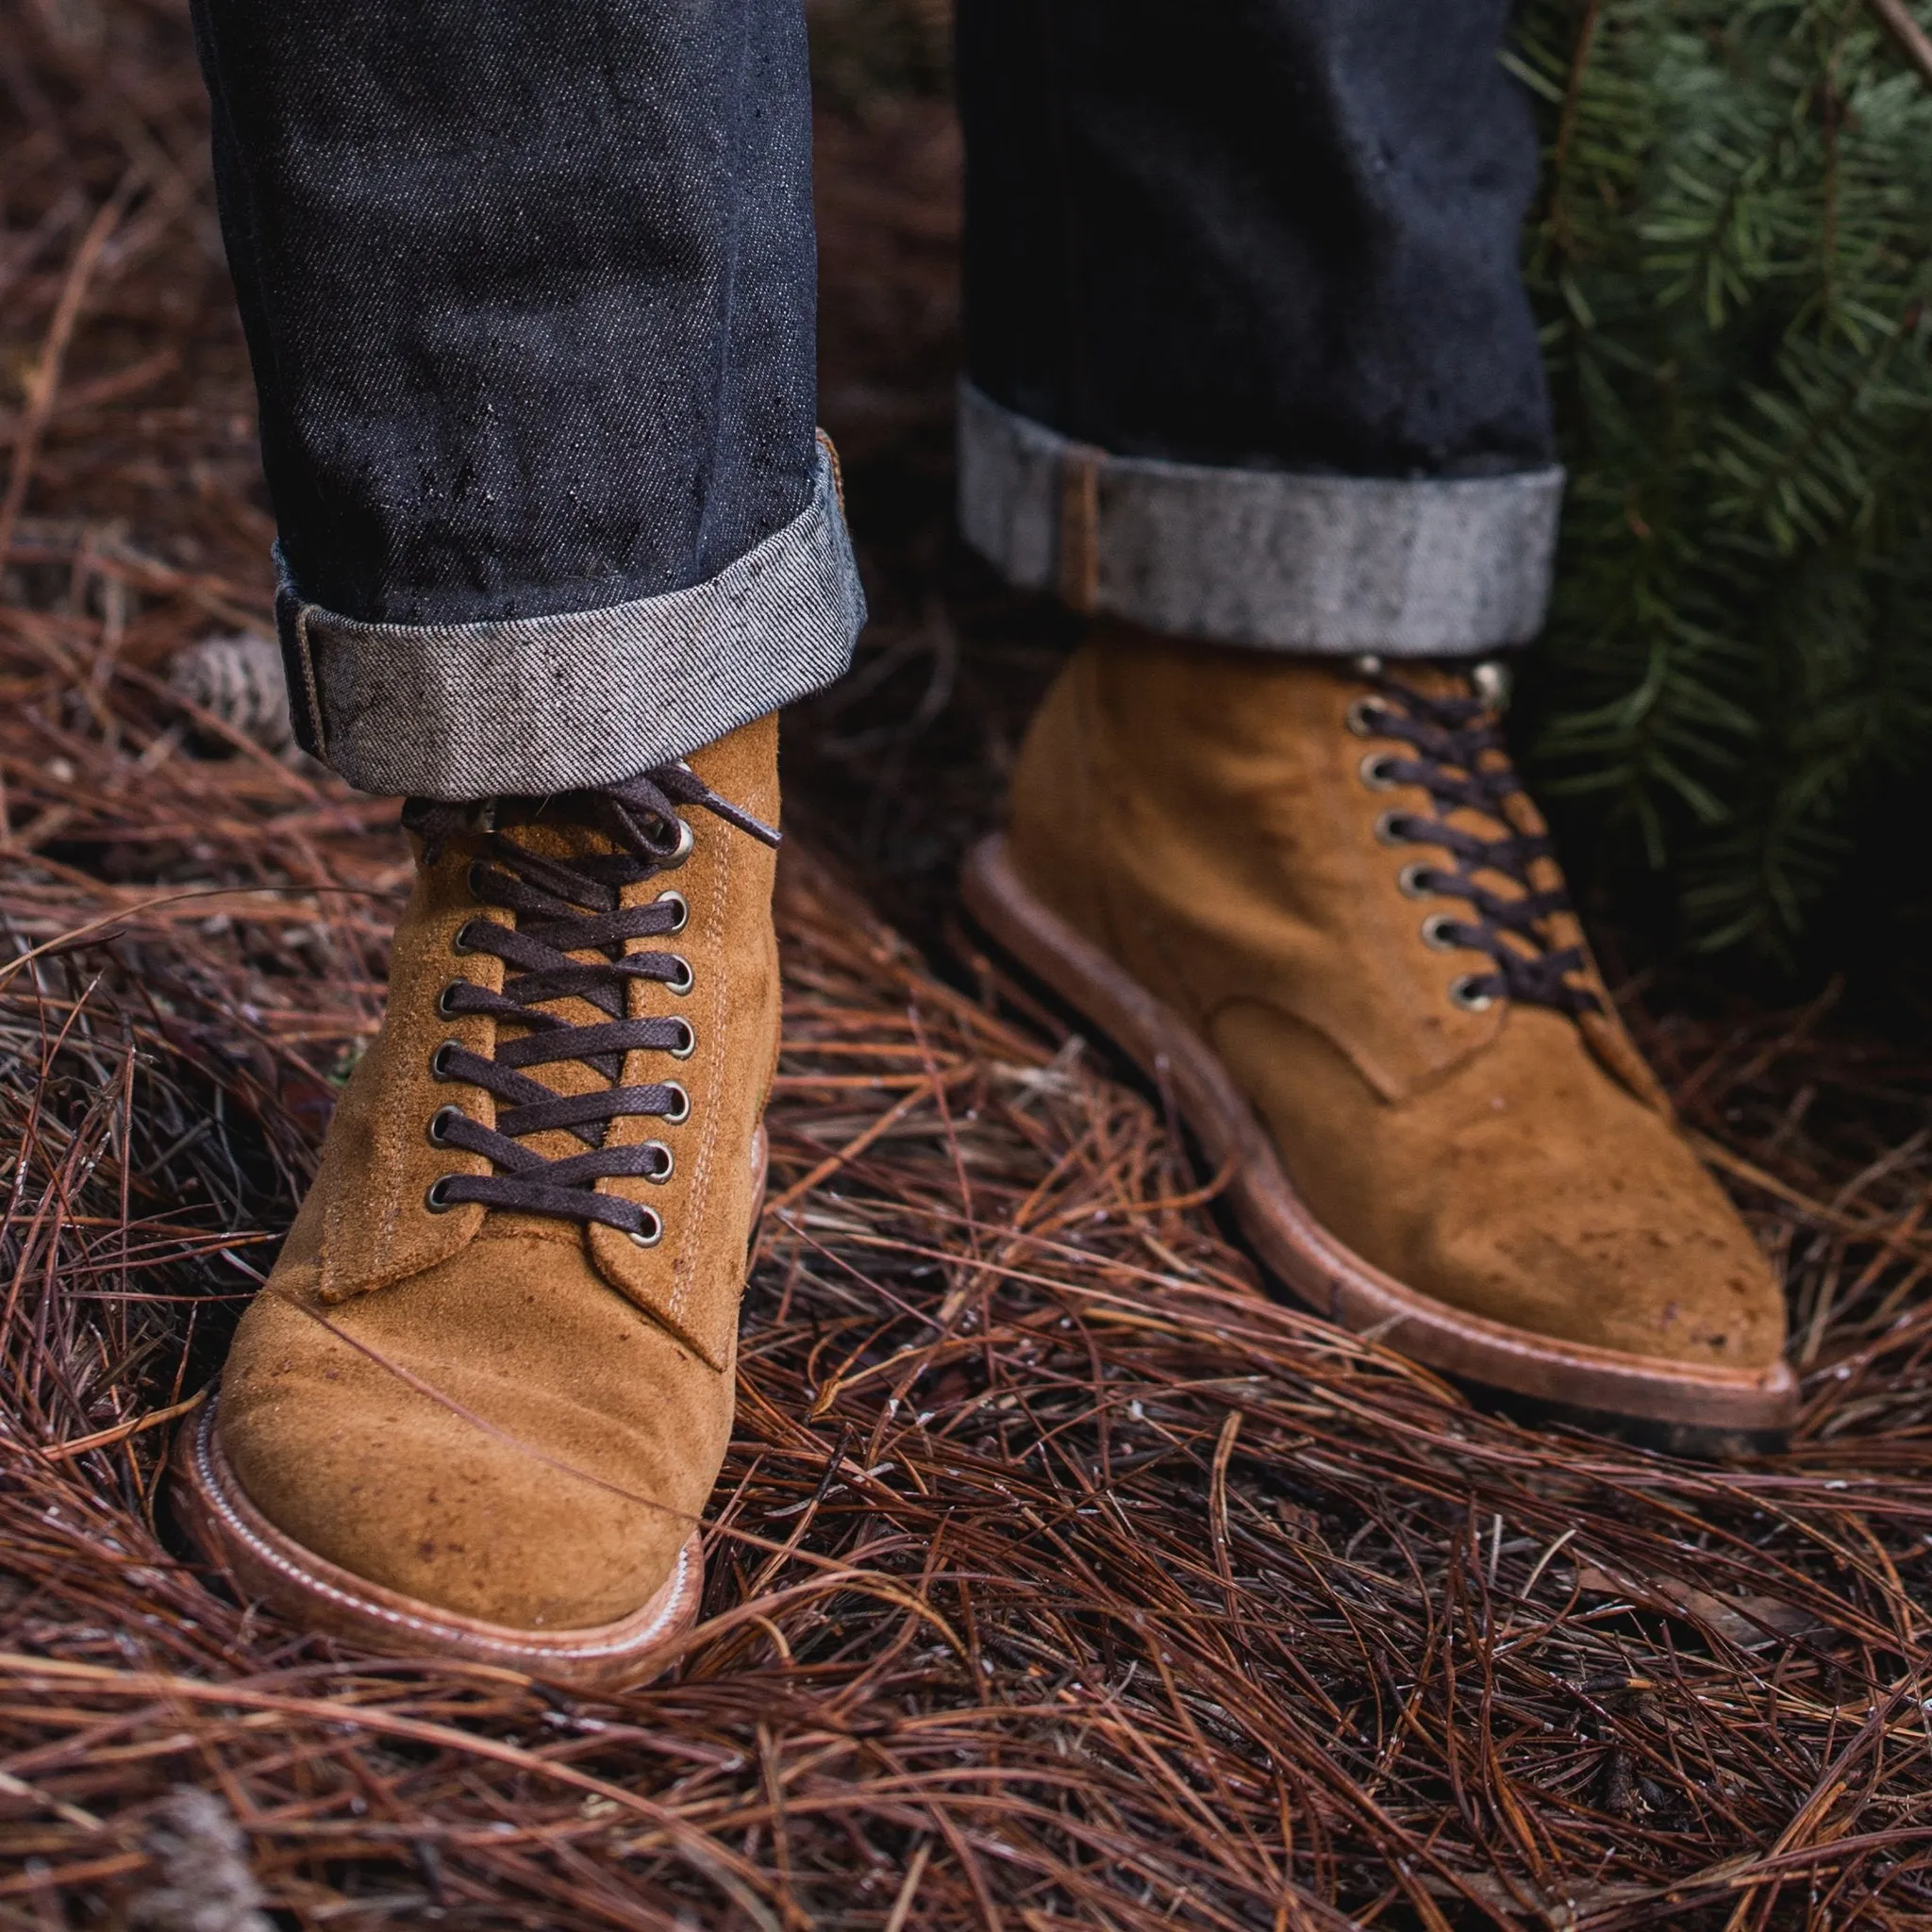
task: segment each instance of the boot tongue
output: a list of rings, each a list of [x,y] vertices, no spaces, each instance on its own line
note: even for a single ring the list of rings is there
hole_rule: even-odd
[[[495,1040],[487,1058],[454,1049],[441,1058],[441,1076],[483,1089],[495,1101],[493,1124],[449,1107],[437,1113],[431,1140],[486,1159],[490,1173],[455,1172],[431,1191],[433,1212],[459,1205],[582,1225],[602,1224],[648,1248],[663,1236],[664,1219],[641,1184],[667,1182],[675,1167],[672,1149],[650,1130],[657,1120],[675,1125],[690,1114],[692,1098],[676,1073],[697,1045],[693,1024],[658,994],[689,991],[694,969],[674,941],[689,922],[690,907],[658,882],[685,863],[697,843],[688,815],[704,809],[741,834],[775,845],[778,836],[680,763],[659,766],[618,785],[536,801],[502,801],[474,814],[469,888],[487,913],[458,934],[458,950],[496,956],[505,967],[498,987],[456,980],[441,995],[441,1013],[488,1018]],[[452,808],[411,807],[427,841],[449,835]]]
[[[1453,804],[1444,815],[1448,824],[1492,847],[1513,839],[1546,841],[1548,827],[1526,792],[1516,780],[1509,754],[1499,742],[1491,742],[1459,759],[1448,769],[1471,784],[1487,788],[1481,805]],[[1474,669],[1428,664],[1418,677],[1404,667],[1402,682],[1448,711],[1470,711],[1470,729],[1489,739],[1500,733],[1502,708],[1491,694],[1478,691]],[[1545,853],[1516,861],[1513,854],[1503,863],[1478,864],[1467,869],[1471,882],[1512,908],[1535,895],[1563,892],[1564,881],[1553,854]],[[1534,939],[1505,927],[1497,933],[1498,942],[1529,965],[1546,949]],[[1536,921],[1540,931],[1548,929],[1549,913]]]
[[[1617,1018],[1574,908],[1542,816],[1518,777],[1499,727],[1508,691],[1508,673],[1501,664],[1452,665],[1419,661],[1390,672],[1367,666],[1372,691],[1424,727],[1424,742],[1414,748],[1441,783],[1434,798],[1438,823],[1466,841],[1460,851],[1443,850],[1441,868],[1481,897],[1443,900],[1457,926],[1498,961],[1496,973],[1479,975],[1492,997],[1554,1008],[1573,1019],[1598,1063],[1643,1102],[1668,1114],[1669,1101]]]
[[[537,861],[517,866],[526,882],[553,891],[580,911],[603,899],[594,861],[618,858],[616,841],[594,825],[540,808],[504,812],[496,824],[500,843]],[[622,1055],[588,1058],[560,1058],[528,1067],[527,1076],[562,1096],[587,1095],[615,1086],[621,1077]],[[615,1011],[578,992],[528,1000],[532,1009],[571,1027],[595,1026],[625,1015],[629,1003],[619,997]],[[545,1160],[563,1160],[603,1142],[605,1126],[596,1122],[578,1130],[557,1128],[521,1137],[521,1145]],[[574,949],[564,956],[577,964],[594,968],[625,954],[625,946]],[[498,1049],[537,1030],[534,1026],[500,1019],[497,1029]],[[521,1223],[532,1218],[498,1208],[489,1218]],[[625,898],[621,889],[608,888],[608,909],[617,910]],[[526,926],[534,923],[525,916],[518,924]],[[592,860],[587,867],[573,861]]]
[[[551,938],[550,928],[630,911],[658,893],[663,877],[680,866],[694,847],[694,834],[684,814],[701,808],[768,846],[780,842],[776,831],[712,790],[688,765],[678,761],[609,788],[535,800],[505,799],[474,809],[473,824],[495,847],[495,864],[483,867],[501,880],[507,868],[525,891],[517,923]],[[638,1016],[640,985],[611,972],[591,987],[547,995],[533,986],[525,998],[532,1011],[572,1028],[595,1027]],[[622,1078],[625,1055],[622,1050],[540,1062],[529,1070],[532,1077],[560,1095],[578,1096],[616,1086]],[[565,958],[594,973],[636,954],[668,950],[669,941],[634,937],[564,948]],[[601,1126],[544,1130],[525,1139],[528,1149],[547,1159],[565,1159],[605,1141]],[[512,1041],[541,1031],[540,1024],[499,1018],[499,1038]],[[531,891],[555,907],[530,904]]]
[[[689,907],[657,882],[685,862],[696,841],[685,813],[699,808],[771,840],[776,838],[681,766],[658,768],[612,789],[465,807],[411,800],[404,818],[424,839],[426,871],[460,873],[477,912],[451,935],[451,952],[502,962],[476,972],[463,969],[435,997],[441,1019],[480,1022],[489,1029],[477,1047],[454,1037],[435,1053],[432,1076],[488,1094],[491,1105],[475,1111],[453,1101],[437,1109],[427,1128],[430,1144],[466,1158],[432,1184],[425,1200],[433,1216],[462,1208],[472,1229],[484,1215],[585,1226],[603,1224],[645,1247],[661,1239],[664,1219],[639,1184],[668,1180],[675,1158],[652,1126],[684,1120],[692,1104],[676,1070],[696,1045],[691,1023],[656,993],[689,990],[693,970],[674,941],[689,921]]]

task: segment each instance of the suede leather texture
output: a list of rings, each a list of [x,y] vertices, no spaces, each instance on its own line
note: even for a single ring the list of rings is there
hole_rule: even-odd
[[[1375,746],[1348,729],[1349,704],[1372,689],[1347,667],[1204,647],[1110,625],[1096,631],[1066,666],[1031,725],[1011,787],[1008,839],[1015,869],[1031,891],[1201,1034],[1251,1101],[1315,1218],[1360,1256],[1424,1295],[1538,1336],[1693,1364],[1756,1371],[1775,1362],[1786,1334],[1782,1294],[1748,1230],[1676,1130],[1656,1083],[1609,1007],[1587,1021],[1502,999],[1478,1013],[1451,1002],[1450,984],[1490,966],[1485,954],[1425,944],[1421,923],[1457,903],[1404,891],[1401,869],[1432,849],[1382,842],[1375,828],[1384,812],[1431,813],[1421,788],[1372,786],[1361,767]],[[1400,675],[1468,691],[1458,673],[1421,666]],[[1454,821],[1492,839],[1497,823],[1459,809]],[[1525,799],[1515,827],[1541,829]],[[1567,917],[1554,937],[1581,941]]]
[[[617,1230],[468,1206],[436,1214],[423,1197],[438,1174],[485,1171],[484,1158],[429,1144],[426,1125],[447,1103],[491,1120],[490,1095],[431,1075],[430,1056],[449,1037],[487,1056],[497,1022],[439,1015],[438,994],[456,978],[500,985],[501,961],[454,945],[463,920],[483,915],[466,883],[480,840],[457,840],[420,875],[395,936],[387,1017],[343,1093],[312,1188],[270,1281],[242,1320],[222,1381],[220,1438],[244,1491],[283,1533],[346,1570],[449,1611],[525,1629],[584,1629],[628,1616],[660,1587],[703,1511],[730,1436],[738,1311],[758,1184],[753,1144],[776,1061],[780,991],[771,909],[773,853],[695,808],[686,862],[625,891],[626,906],[676,890],[691,910],[683,932],[631,947],[679,952],[693,969],[688,994],[642,979],[627,982],[631,1016],[681,1014],[697,1033],[688,1060],[642,1050],[625,1056],[624,1084],[680,1080],[692,1103],[684,1123],[640,1117],[612,1124],[612,1141],[663,1140],[675,1153],[671,1178],[602,1181],[659,1211],[666,1233],[646,1249]],[[777,820],[776,722],[767,716],[692,756],[691,765],[714,790],[770,824]],[[563,820],[517,829],[524,841],[559,853],[594,837]],[[585,1064],[564,1061],[537,1074],[560,1091],[582,1091],[601,1077]],[[546,1158],[581,1150],[561,1130],[525,1141]],[[584,1002],[558,999],[547,1009],[581,1024],[604,1017]]]

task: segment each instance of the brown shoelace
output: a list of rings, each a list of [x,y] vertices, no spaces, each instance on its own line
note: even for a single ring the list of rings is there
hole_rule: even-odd
[[[1449,865],[1416,862],[1403,868],[1402,889],[1413,897],[1439,896],[1463,901],[1470,915],[1432,914],[1424,924],[1424,938],[1441,950],[1469,949],[1489,955],[1494,970],[1459,976],[1449,989],[1452,1000],[1469,1010],[1482,1010],[1501,997],[1573,1014],[1599,1010],[1595,993],[1569,980],[1587,964],[1580,945],[1557,945],[1547,922],[1572,908],[1561,887],[1537,890],[1530,872],[1535,861],[1555,858],[1548,836],[1519,832],[1510,807],[1526,796],[1508,756],[1493,701],[1483,695],[1440,696],[1414,688],[1371,659],[1363,666],[1375,693],[1357,698],[1349,708],[1349,728],[1363,737],[1391,739],[1408,747],[1408,754],[1372,753],[1362,760],[1362,778],[1373,788],[1417,787],[1428,792],[1434,815],[1391,809],[1377,824],[1384,842],[1436,846],[1449,855]],[[1501,836],[1488,838],[1448,821],[1457,809],[1481,815],[1499,825]],[[1494,891],[1478,878],[1486,873],[1520,889],[1514,893]]]
[[[498,1039],[491,1058],[446,1040],[430,1058],[435,1078],[482,1088],[499,1102],[493,1129],[454,1106],[440,1108],[427,1127],[432,1143],[481,1155],[492,1164],[490,1174],[444,1174],[428,1189],[426,1206],[440,1213],[463,1203],[616,1227],[645,1246],[662,1238],[662,1218],[651,1208],[595,1191],[609,1176],[668,1180],[674,1157],[664,1141],[606,1146],[608,1124],[624,1117],[655,1117],[674,1125],[690,1116],[690,1095],[676,1080],[622,1087],[625,1056],[639,1049],[687,1059],[697,1045],[694,1031],[684,1018],[626,1018],[626,983],[652,980],[681,995],[694,984],[690,962],[670,950],[625,951],[627,942],[666,939],[684,929],[690,912],[682,894],[667,890],[646,904],[624,907],[624,890],[683,865],[694,841],[680,810],[696,807],[773,847],[780,835],[714,792],[683,763],[661,766],[624,784],[551,800],[541,815],[606,833],[610,852],[548,858],[517,841],[498,821],[514,816],[537,820],[537,808],[509,802],[482,808],[411,799],[403,822],[423,836],[431,862],[457,832],[482,828],[488,835],[487,855],[471,865],[469,887],[479,904],[514,912],[515,926],[484,917],[468,920],[456,936],[457,951],[494,954],[508,969],[501,993],[460,979],[444,988],[438,1008],[444,1015],[486,1014],[522,1032]],[[584,1094],[561,1095],[525,1070],[567,1061],[588,1064],[609,1084]],[[590,1151],[548,1160],[522,1143],[530,1136],[559,1129],[571,1132]],[[543,1009],[547,1002],[582,999],[609,1018],[578,1025]]]

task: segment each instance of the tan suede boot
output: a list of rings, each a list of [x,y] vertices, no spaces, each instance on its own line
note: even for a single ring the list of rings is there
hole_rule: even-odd
[[[415,891],[395,934],[387,1017],[336,1110],[317,1177],[270,1281],[242,1321],[218,1393],[178,1445],[185,1515],[204,1545],[252,1591],[312,1624],[371,1645],[476,1658],[590,1689],[648,1677],[694,1617],[702,1581],[696,1528],[730,1436],[738,1307],[764,1165],[761,1116],[776,1058],[780,989],[770,908],[777,805],[775,721],[768,717],[628,786],[483,812],[434,807],[414,814],[426,838]]]
[[[1179,643],[1114,626],[1076,653],[1034,720],[1011,790],[1009,834],[973,856],[965,891],[983,925],[1171,1090],[1211,1162],[1236,1167],[1228,1200],[1259,1256],[1291,1289],[1337,1320],[1451,1374],[1566,1407],[1632,1420],[1667,1441],[1701,1447],[1776,1433],[1792,1414],[1781,1292],[1747,1230],[1674,1126],[1667,1104],[1605,998],[1536,813],[1512,774],[1490,708],[1465,675],[1427,666],[1352,667]]]

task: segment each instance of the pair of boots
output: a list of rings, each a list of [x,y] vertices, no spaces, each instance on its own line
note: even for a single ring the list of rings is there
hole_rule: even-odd
[[[221,1385],[176,1451],[189,1523],[248,1591],[371,1646],[475,1657],[590,1690],[647,1678],[695,1617],[702,1579],[697,1527],[731,1432],[738,1300],[763,1186],[762,1110],[776,1059],[780,993],[770,906],[778,800],[775,720],[763,718],[692,757],[611,791],[478,809],[416,808],[420,876],[396,935],[387,1020],[341,1100],[317,1178],[270,1282],[242,1321]],[[1258,1257],[1314,1307],[1452,1374],[1687,1441],[1774,1433],[1791,1409],[1780,1293],[1748,1233],[1692,1155],[1601,990],[1537,817],[1502,750],[1488,675],[1204,652],[1117,629],[1073,658],[1033,724],[1012,789],[1008,833],[974,855],[966,897],[989,932],[1151,1071],[1158,1067],[1212,1162],[1239,1157],[1229,1200]]]

